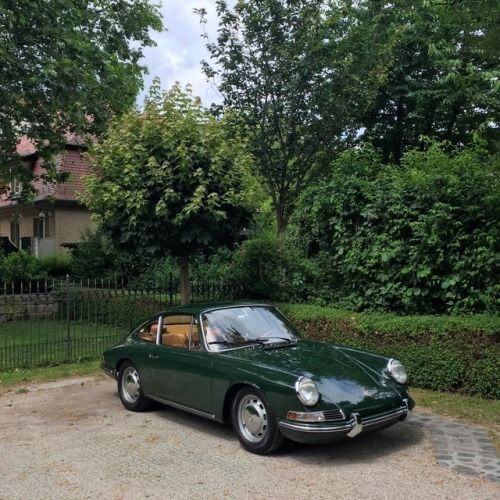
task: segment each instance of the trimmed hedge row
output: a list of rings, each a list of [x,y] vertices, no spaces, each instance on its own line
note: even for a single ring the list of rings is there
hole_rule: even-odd
[[[323,341],[329,341],[371,351],[399,359],[405,364],[409,373],[410,385],[437,390],[477,394],[484,397],[500,399],[500,316],[476,315],[465,317],[443,316],[401,316],[379,313],[357,313],[317,306],[282,304],[278,306],[308,338]]]

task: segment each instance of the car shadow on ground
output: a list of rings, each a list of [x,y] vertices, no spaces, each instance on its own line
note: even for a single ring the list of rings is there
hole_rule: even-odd
[[[356,463],[363,463],[385,458],[402,452],[406,449],[417,445],[423,440],[426,434],[422,426],[410,425],[403,421],[388,428],[360,434],[354,438],[345,438],[329,444],[315,445],[305,445],[286,440],[284,445],[276,452],[276,456],[285,455],[303,463],[319,465],[348,465]]]
[[[425,438],[425,432],[421,424],[416,422],[402,422],[385,429],[364,433],[352,439],[346,438],[332,443],[320,445],[307,445],[286,440],[281,448],[272,454],[276,458],[283,456],[305,463],[329,465],[333,464],[337,465],[367,462],[401,452],[405,449],[419,444]],[[238,442],[233,432],[230,425],[224,425],[156,402],[150,412],[158,417],[184,427],[189,431],[195,431],[208,434],[228,442]]]

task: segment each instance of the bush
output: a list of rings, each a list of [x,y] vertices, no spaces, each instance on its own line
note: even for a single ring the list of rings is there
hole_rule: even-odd
[[[446,151],[447,145],[431,144],[426,151],[410,151],[404,157],[400,166],[384,165],[376,152],[370,149],[354,149],[346,152],[333,164],[330,176],[309,189],[304,196],[297,214],[301,240],[305,246],[316,246],[314,260],[322,273],[318,288],[327,286],[330,291],[329,299],[359,310],[390,310],[405,313],[450,313],[498,311],[500,304],[500,166],[499,157],[488,155],[478,145],[461,151]]]
[[[477,394],[490,398],[500,398],[500,386],[497,381],[500,372],[500,347],[498,341],[500,330],[500,317],[491,315],[478,315],[467,317],[439,316],[397,316],[392,314],[374,313],[357,313],[336,309],[304,305],[281,305],[280,309],[301,329],[308,338],[333,342],[371,351],[401,360],[407,366],[411,385],[442,391],[455,391],[471,394]]]
[[[71,276],[80,279],[101,279],[109,277],[118,278],[135,275],[143,270],[142,262],[139,256],[134,256],[116,251],[108,240],[99,233],[95,233],[87,232],[80,243],[72,250],[71,267]]]
[[[65,277],[67,275],[71,274],[72,268],[72,263],[70,255],[53,255],[39,258],[40,266],[44,273],[50,277],[57,278]]]
[[[307,299],[311,292],[308,284],[312,281],[307,264],[288,244],[279,242],[274,236],[261,236],[243,242],[235,254],[232,268],[233,279],[244,287],[246,295],[250,298],[289,301],[302,301]]]
[[[0,256],[0,282],[7,282],[20,280],[41,279],[46,278],[47,274],[44,270],[39,259],[24,251],[19,251],[4,256]]]

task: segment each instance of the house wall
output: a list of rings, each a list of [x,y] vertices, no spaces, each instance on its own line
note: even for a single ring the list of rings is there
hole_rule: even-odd
[[[90,217],[90,212],[82,208],[74,207],[54,207],[43,210],[49,213],[48,224],[49,234],[49,238],[39,239],[38,243],[33,243],[32,248],[37,248],[39,256],[54,254],[63,254],[69,251],[67,248],[61,247],[61,243],[74,243],[80,241],[82,235],[86,230],[90,230],[94,227]],[[33,219],[39,216],[41,209],[32,207],[23,207],[18,209],[19,221],[21,228],[21,237],[33,237]],[[5,235],[10,237],[10,224],[14,212],[10,210],[0,212],[0,235]]]
[[[55,218],[55,234],[58,246],[62,243],[72,243],[80,241],[83,233],[87,230],[91,230],[94,228],[94,224],[92,223],[89,211],[82,209],[65,209],[58,209]],[[58,254],[65,251],[61,246]]]

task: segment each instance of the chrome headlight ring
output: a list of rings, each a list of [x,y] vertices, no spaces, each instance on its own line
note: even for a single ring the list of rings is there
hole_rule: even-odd
[[[408,378],[406,370],[403,364],[399,361],[391,358],[388,362],[386,368],[388,373],[393,380],[402,385],[406,384]]]
[[[295,390],[298,398],[304,405],[309,407],[314,406],[318,403],[320,396],[319,391],[314,381],[308,377],[302,376],[297,379],[295,386]]]

